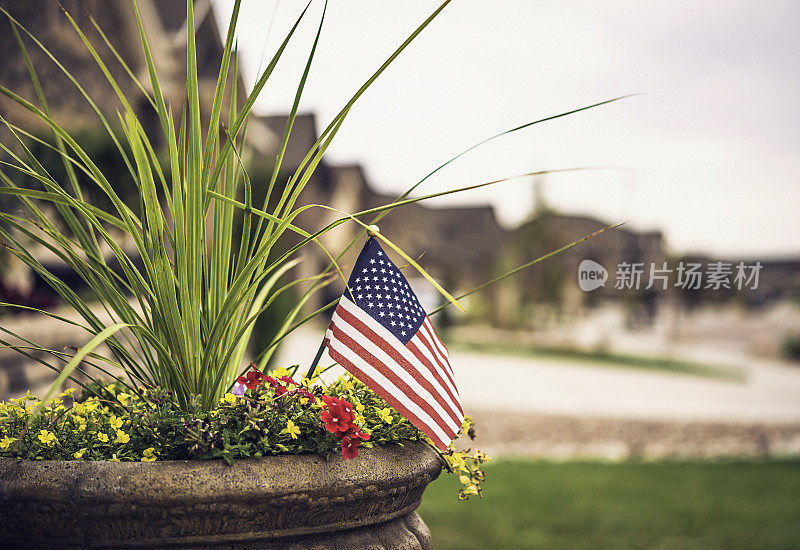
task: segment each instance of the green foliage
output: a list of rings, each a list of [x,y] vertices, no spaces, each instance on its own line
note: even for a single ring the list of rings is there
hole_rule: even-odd
[[[240,373],[256,320],[282,295],[302,283],[306,285],[288,312],[284,311],[260,361],[265,364],[278,341],[295,327],[292,323],[309,298],[327,283],[338,266],[331,253],[331,269],[306,281],[286,280],[296,253],[309,244],[321,247],[318,237],[334,226],[356,218],[348,214],[314,235],[292,224],[296,217],[311,206],[296,207],[297,200],[355,101],[449,2],[445,1],[362,86],[334,119],[284,186],[275,185],[321,30],[324,11],[298,87],[281,145],[265,191],[261,209],[254,205],[252,184],[241,160],[251,108],[264,88],[305,13],[305,9],[265,68],[243,105],[237,105],[238,68],[233,44],[241,1],[235,1],[209,115],[202,120],[192,0],[186,0],[186,101],[184,107],[167,104],[147,37],[134,2],[149,82],[145,87],[125,65],[126,73],[156,112],[162,135],[149,135],[98,50],[70,14],[65,14],[124,107],[117,119],[109,121],[76,80],[51,52],[5,10],[37,92],[37,105],[0,86],[0,92],[46,124],[54,135],[49,143],[4,120],[15,141],[0,146],[11,159],[0,172],[0,195],[17,198],[26,211],[23,216],[1,212],[0,237],[12,252],[47,281],[84,319],[80,326],[93,335],[102,334],[113,356],[105,359],[138,384],[171,389],[178,407],[186,412],[196,395],[204,412],[214,407]],[[71,133],[51,117],[45,92],[28,55],[26,40],[44,51],[90,104],[120,159],[110,174],[103,159],[84,136]],[[63,259],[92,291],[89,298],[77,295],[28,252],[29,243],[49,249]],[[123,330],[103,334],[103,325],[86,302],[97,300]],[[120,193],[118,166],[124,166],[137,191],[135,209]],[[141,266],[119,245],[120,235],[134,243]],[[124,62],[100,28],[93,22],[104,44],[124,66]],[[116,272],[106,261],[103,248],[110,249],[120,267]],[[62,222],[56,225],[41,204],[51,204]],[[278,246],[289,233],[299,237],[288,250]],[[164,143],[167,159],[164,167],[154,144]],[[49,172],[54,154],[63,163],[63,170]],[[234,223],[235,214],[242,213],[241,227]]]
[[[242,162],[250,113],[309,7],[305,8],[263,70],[242,105],[238,104],[238,66],[234,43],[241,0],[234,2],[211,106],[201,105],[192,0],[186,0],[186,96],[176,105],[168,103],[137,6],[133,3],[149,83],[140,82],[93,19],[89,18],[100,40],[92,40],[67,12],[65,16],[116,95],[122,108],[110,121],[54,54],[4,9],[38,96],[33,103],[0,84],[0,93],[35,117],[53,133],[49,142],[0,117],[14,139],[0,146],[9,160],[0,167],[0,197],[13,197],[24,213],[0,212],[0,243],[38,274],[82,317],[80,322],[68,321],[51,313],[42,313],[80,327],[92,336],[92,349],[105,342],[111,354],[105,357],[84,350],[72,355],[50,351],[29,341],[25,347],[9,344],[22,353],[39,349],[69,361],[66,367],[45,363],[61,373],[59,383],[84,364],[123,373],[132,384],[172,391],[174,406],[185,413],[197,407],[206,412],[213,410],[248,363],[245,358],[257,319],[291,293],[297,293],[288,310],[277,308],[269,340],[256,360],[262,369],[283,337],[313,317],[297,318],[310,299],[339,273],[338,259],[363,236],[363,231],[336,255],[325,249],[319,238],[338,225],[354,222],[364,228],[363,217],[373,224],[393,208],[434,197],[504,182],[507,178],[413,198],[406,197],[429,177],[479,145],[530,126],[614,101],[618,98],[530,122],[485,139],[440,165],[392,203],[356,213],[342,213],[324,205],[299,205],[298,200],[356,101],[450,2],[446,0],[414,30],[349,99],[283,184],[282,163],[325,18],[324,9],[297,88],[280,146],[265,189],[256,189]],[[64,128],[51,115],[45,90],[30,59],[27,43],[42,50],[66,77],[93,110],[119,161],[107,164],[108,150],[94,151],[85,137]],[[156,132],[145,129],[146,119],[131,106],[143,103],[127,97],[99,51],[108,49],[157,116]],[[79,295],[30,253],[31,244],[54,253],[81,278],[91,295]],[[319,274],[304,280],[290,278],[300,253],[308,246],[320,248],[330,259],[330,265]],[[342,217],[312,232],[293,224],[296,218],[311,207],[332,210]],[[136,209],[118,184],[121,165],[137,190]],[[558,252],[579,244],[584,238],[487,282],[476,291]],[[405,253],[386,240],[445,296],[450,295]],[[95,302],[111,317],[110,327],[98,317]],[[49,171],[53,154],[62,161],[63,170]],[[133,243],[134,255],[120,242]]]

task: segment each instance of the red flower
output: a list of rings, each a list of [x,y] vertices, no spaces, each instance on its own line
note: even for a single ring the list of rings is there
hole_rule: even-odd
[[[248,389],[254,389],[260,385],[264,376],[263,373],[254,367],[253,366],[253,370],[249,372],[244,376],[240,376],[237,380],[240,384],[244,384]]]
[[[341,445],[342,455],[343,459],[351,459],[357,457],[358,453],[358,447],[360,444],[360,439],[346,436],[341,439]]]
[[[309,400],[309,404],[313,404],[316,400],[316,396],[311,392],[303,388],[298,388],[300,389],[295,390],[300,396],[305,398]]]
[[[370,435],[359,431],[359,427],[355,422],[355,414],[352,408],[352,404],[343,398],[334,398],[323,394],[322,398],[327,408],[321,412],[321,419],[325,424],[326,429],[340,439],[343,459],[355,458],[358,454],[358,447],[362,441],[370,440]]]
[[[370,437],[370,434],[364,433],[359,431],[358,426],[353,423],[348,431],[345,435],[352,439],[357,439],[365,441],[369,441]]]
[[[343,406],[337,403],[329,405],[327,410],[324,410],[321,414],[321,419],[325,424],[325,428],[330,432],[337,435],[343,435],[348,432],[354,419],[352,414],[346,410]]]

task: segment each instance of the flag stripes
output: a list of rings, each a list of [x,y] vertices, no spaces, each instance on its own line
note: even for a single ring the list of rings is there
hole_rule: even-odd
[[[381,324],[347,297],[343,295],[325,337],[330,356],[364,382],[433,440],[441,448],[446,448],[460,428],[464,415],[445,348],[435,335],[427,317],[417,332],[405,345]]]

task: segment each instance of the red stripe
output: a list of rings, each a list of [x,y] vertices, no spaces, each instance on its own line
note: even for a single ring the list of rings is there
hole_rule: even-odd
[[[430,438],[442,449],[446,449],[449,443],[444,441],[424,422],[419,418],[398,400],[390,392],[331,347],[329,340],[327,344],[329,355],[338,363],[371,388],[381,397]]]
[[[447,422],[437,413],[433,409],[429,404],[416,393],[386,365],[385,365],[359,344],[332,322],[331,327],[332,332],[340,342],[377,370],[388,379],[412,401],[427,413],[430,417],[446,435],[451,437],[455,435],[453,428],[447,425]],[[385,395],[380,396],[387,400]]]
[[[454,387],[457,387],[455,383],[455,377],[452,366],[449,362],[449,355],[446,348],[436,334],[430,321],[426,316],[422,326],[427,330],[427,334],[436,349],[441,360],[446,364],[451,376],[451,380],[453,380]]]
[[[443,379],[440,373],[440,369],[437,369],[423,353],[419,349],[414,342],[413,338],[406,344],[406,348],[409,349],[422,364],[426,366],[436,379],[437,381],[448,395],[459,414],[463,416],[463,411],[459,399],[455,397],[449,387]]]
[[[398,366],[411,374],[431,395],[456,425],[461,425],[461,419],[451,409],[440,392],[434,389],[432,385],[413,364],[403,357],[401,353],[369,327],[343,308],[336,312],[343,320],[398,362]],[[375,360],[379,364],[381,363],[376,358]],[[375,363],[369,362],[375,367]],[[417,376],[413,375],[417,372]]]
[[[448,378],[457,394],[457,388],[451,372],[449,368],[449,363],[445,362],[443,363],[440,357],[440,355],[433,350],[433,345],[430,341],[429,338],[421,327],[417,334],[420,341],[430,353],[439,366],[441,371],[443,371]]]

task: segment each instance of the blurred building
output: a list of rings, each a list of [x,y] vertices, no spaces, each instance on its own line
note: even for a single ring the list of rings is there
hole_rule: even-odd
[[[456,294],[467,291],[500,274],[610,225],[590,217],[560,214],[540,205],[528,221],[510,230],[500,225],[491,206],[432,208],[416,202],[391,212],[380,221],[381,230]],[[469,302],[474,316],[488,317],[499,324],[526,325],[532,317],[531,308],[543,305],[558,315],[575,315],[604,301],[626,300],[635,304],[643,318],[654,315],[657,302],[668,295],[651,291],[619,292],[612,281],[591,293],[581,292],[575,283],[580,262],[588,258],[610,269],[624,262],[661,264],[668,259],[664,237],[660,232],[638,232],[622,226],[523,272]],[[92,26],[95,19],[130,70],[147,90],[149,83],[136,20],[128,0],[62,0],[62,4],[90,39],[152,136],[161,134],[155,111]],[[110,121],[123,106],[57,2],[4,1],[4,7],[51,51]],[[142,22],[155,58],[166,100],[178,111],[185,101],[185,5],[173,0],[138,0]],[[353,214],[389,203],[397,197],[376,191],[360,165],[333,165],[322,162],[300,198],[300,204],[322,204]],[[98,118],[82,94],[50,58],[23,32],[23,38],[55,119],[73,131],[103,133]],[[218,25],[208,0],[195,1],[200,94],[205,115],[209,112],[223,51]],[[0,25],[0,48],[5,62],[0,66],[0,82],[36,104],[36,93],[10,24]],[[764,271],[756,301],[761,303],[797,292],[800,260],[790,258],[771,262]],[[287,116],[253,116],[248,129],[248,143],[258,159],[273,160],[286,126]],[[297,116],[280,178],[284,182],[297,168],[318,139],[317,122],[311,113]],[[37,118],[7,98],[1,98],[0,115],[11,123],[45,135],[48,130]],[[359,231],[359,225],[350,222],[325,235],[321,242],[333,254],[341,252]],[[302,277],[319,273],[330,261],[323,250],[308,245],[306,261],[299,267]],[[316,229],[341,216],[335,212],[314,207],[297,220],[302,226]],[[36,279],[33,294],[49,304],[45,282]],[[7,280],[0,293],[24,301],[24,297]],[[55,272],[63,271],[57,260],[41,251],[40,258]],[[334,284],[317,303],[339,295],[342,286]],[[341,262],[346,270],[358,251],[356,245]],[[14,142],[8,129],[0,127],[0,138],[5,144]],[[254,194],[265,191],[257,186],[265,180],[254,177]],[[240,104],[245,96],[244,85],[239,84]],[[703,294],[687,295],[702,300]]]

